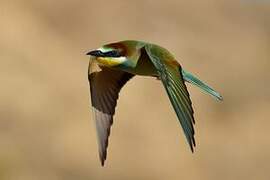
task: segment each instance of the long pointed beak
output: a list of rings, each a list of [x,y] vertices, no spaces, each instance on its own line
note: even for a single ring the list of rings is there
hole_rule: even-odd
[[[94,50],[89,52],[85,55],[97,56],[101,56],[102,55],[101,51],[97,50]]]

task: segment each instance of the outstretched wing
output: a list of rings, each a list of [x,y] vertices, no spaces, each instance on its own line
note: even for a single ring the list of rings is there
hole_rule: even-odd
[[[185,135],[193,153],[193,147],[195,147],[194,130],[193,125],[194,121],[192,105],[186,86],[185,86],[183,78],[181,74],[181,67],[171,54],[167,50],[156,45],[149,44],[144,47],[150,59],[154,65],[157,70],[160,79],[161,79],[164,86],[171,102],[179,120],[182,127]]]
[[[103,166],[106,159],[107,152],[106,150],[108,146],[108,138],[110,134],[110,128],[113,122],[113,116],[115,112],[115,108],[117,103],[118,95],[121,89],[127,81],[133,77],[133,75],[129,73],[115,70],[104,67],[99,67],[96,61],[91,59],[89,66],[88,78],[89,80],[91,97],[91,101],[93,112],[94,117],[96,125],[98,142],[99,150],[99,155],[102,166]]]

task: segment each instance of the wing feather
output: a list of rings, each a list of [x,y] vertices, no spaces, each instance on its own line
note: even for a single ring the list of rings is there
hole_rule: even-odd
[[[89,65],[88,77],[89,81],[91,98],[91,103],[97,131],[97,135],[99,150],[99,155],[102,166],[103,166],[107,156],[108,138],[110,134],[110,128],[113,122],[113,116],[115,112],[115,108],[117,103],[118,95],[121,89],[127,81],[133,77],[133,75],[129,73],[115,70],[104,67],[99,67],[96,61],[91,59]]]
[[[145,46],[145,49],[150,59],[154,65],[165,88],[174,109],[181,125],[190,147],[192,152],[194,147],[195,147],[194,130],[193,124],[195,123],[193,113],[194,113],[189,95],[181,73],[181,67],[170,53],[165,49],[155,45],[150,44]]]

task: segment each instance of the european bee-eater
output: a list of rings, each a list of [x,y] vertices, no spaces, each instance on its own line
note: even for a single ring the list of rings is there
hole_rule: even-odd
[[[105,45],[98,49],[88,52],[87,55],[90,55],[90,60],[88,72],[88,77],[90,86],[91,102],[96,125],[100,160],[103,167],[106,158],[108,142],[108,138],[110,134],[110,128],[112,124],[118,97],[120,90],[125,84],[125,83],[135,75],[150,76],[160,79],[167,93],[181,125],[192,152],[195,146],[194,131],[193,124],[196,122],[194,121],[192,104],[186,86],[184,82],[186,81],[197,86],[207,93],[220,100],[222,100],[222,96],[206,84],[190,73],[182,68],[173,55],[166,49],[157,45],[140,41],[128,40]]]

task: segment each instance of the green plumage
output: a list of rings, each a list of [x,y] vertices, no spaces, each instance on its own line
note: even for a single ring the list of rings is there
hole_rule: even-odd
[[[168,95],[170,101],[181,125],[188,143],[193,153],[195,145],[194,132],[193,124],[196,122],[194,120],[192,104],[188,91],[185,84],[185,81],[197,86],[207,93],[219,100],[222,100],[222,96],[206,84],[190,73],[183,69],[170,52],[164,48],[157,45],[138,41],[129,40],[127,41],[122,41],[105,45],[98,49],[88,53],[91,57],[89,68],[89,79],[91,94],[91,100],[95,122],[96,122],[97,135],[99,144],[99,154],[102,166],[103,165],[107,155],[108,139],[110,132],[110,128],[112,124],[119,92],[126,82],[135,75],[154,77],[160,79]]]
[[[185,135],[193,153],[193,148],[195,145],[194,133],[193,122],[194,124],[193,110],[191,105],[191,101],[189,97],[189,94],[183,80],[181,76],[181,67],[175,66],[170,62],[175,60],[172,55],[166,50],[158,46],[154,45],[146,45],[145,48],[148,55],[151,60],[156,68],[160,78],[165,88],[174,109],[181,125],[183,129]]]
[[[188,72],[183,69],[182,70],[182,75],[184,79],[184,80],[197,86],[207,93],[216,98],[219,100],[223,100],[222,96],[217,92],[210,87],[206,84],[200,80],[195,76]]]

